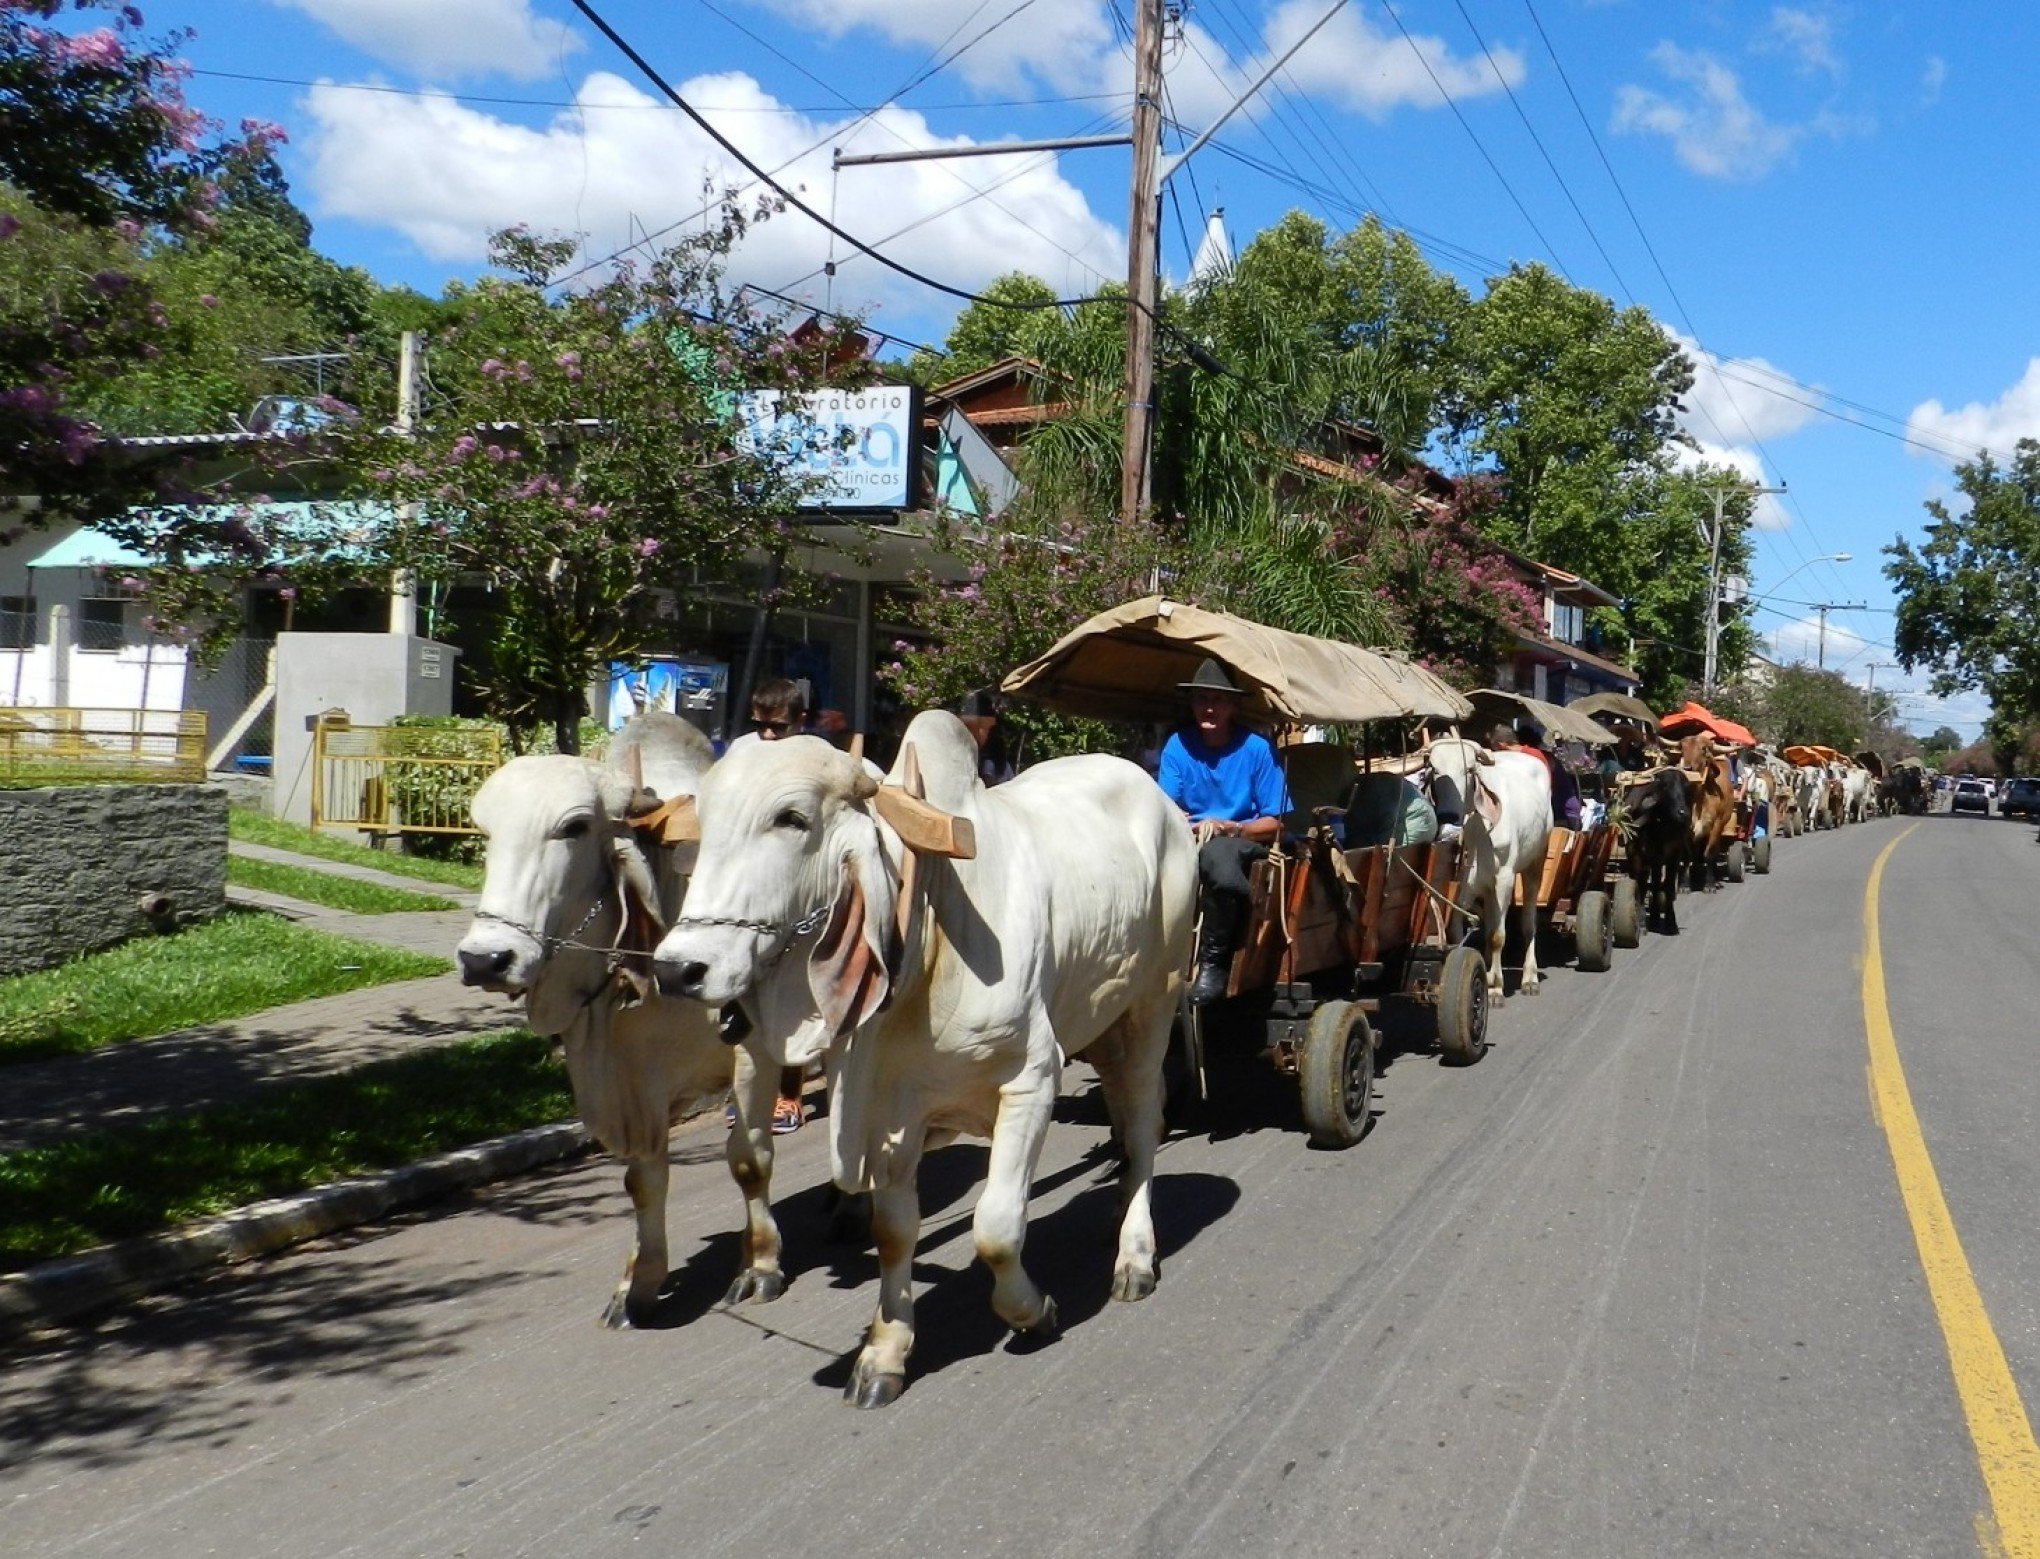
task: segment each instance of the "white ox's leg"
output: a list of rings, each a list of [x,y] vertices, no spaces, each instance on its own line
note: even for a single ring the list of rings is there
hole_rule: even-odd
[[[920,1230],[916,1161],[900,1167],[900,1179],[872,1192],[872,1229],[880,1266],[880,1302],[845,1389],[845,1397],[860,1409],[883,1407],[897,1399],[904,1387],[906,1362],[913,1343],[911,1265]]]
[[[1538,994],[1540,989],[1540,975],[1538,966],[1536,945],[1539,920],[1539,909],[1531,889],[1530,879],[1526,877],[1526,901],[1519,913],[1519,928],[1524,944],[1524,962],[1518,993],[1529,995]],[[1541,875],[1541,865],[1532,869]]]
[[[773,1154],[770,1124],[777,1095],[778,1068],[759,1065],[748,1049],[739,1049],[733,1093],[737,1117],[726,1142],[726,1160],[746,1205],[742,1249],[742,1265],[725,1298],[728,1304],[771,1301],[785,1292],[780,1235],[770,1207],[770,1185]]]
[[[986,1184],[974,1212],[973,1233],[975,1250],[994,1274],[993,1310],[1017,1332],[1052,1332],[1056,1324],[1056,1307],[1026,1273],[1022,1260],[1032,1179],[1053,1110],[1059,1079],[1052,1065],[1019,1078],[1002,1089],[991,1141]]]
[[[640,1325],[650,1320],[669,1270],[665,1211],[670,1167],[662,1132],[660,1150],[655,1156],[632,1160],[625,1169],[625,1186],[634,1206],[637,1238],[622,1281],[603,1313],[603,1325],[612,1328]]]
[[[1125,1155],[1121,1182],[1123,1210],[1111,1298],[1120,1301],[1137,1301],[1152,1293],[1158,1278],[1158,1259],[1151,1210],[1151,1184],[1156,1148],[1161,1135],[1163,1108],[1161,1069],[1177,1004],[1172,986],[1154,1003],[1132,1009],[1103,1039],[1082,1054],[1097,1068],[1111,1117]]]
[[[1497,875],[1488,896],[1481,905],[1484,950],[1486,958],[1489,994],[1497,1003],[1505,998],[1503,960],[1508,907],[1513,889],[1513,879],[1504,879]]]

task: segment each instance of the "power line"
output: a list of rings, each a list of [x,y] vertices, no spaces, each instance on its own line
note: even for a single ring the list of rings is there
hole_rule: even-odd
[[[1454,0],[1455,5],[1473,36],[1496,79],[1502,86],[1512,106],[1540,155],[1624,296],[1634,302],[1634,296],[1546,147],[1462,0]]]
[[[965,301],[1024,311],[1039,308],[1071,306],[1099,300],[1092,297],[1050,300],[1038,304],[985,296],[937,279],[882,253],[874,246],[837,225],[786,188],[691,105],[596,9],[589,0],[572,0],[575,6],[653,85],[732,158],[770,188],[789,206],[886,268],[939,293]],[[1014,16],[1034,0],[1023,0],[1002,21]]]
[[[1383,0],[1384,7],[1447,105],[1563,277],[1570,284],[1572,279],[1562,260],[1475,131],[1432,67],[1429,60],[1417,46],[1391,0]]]

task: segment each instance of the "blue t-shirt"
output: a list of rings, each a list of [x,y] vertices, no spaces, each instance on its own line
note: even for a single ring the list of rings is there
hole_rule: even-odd
[[[1157,779],[1163,792],[1196,822],[1212,819],[1240,822],[1284,814],[1291,810],[1284,777],[1269,740],[1253,732],[1237,728],[1225,748],[1213,753],[1201,741],[1180,731],[1172,734],[1163,748]]]

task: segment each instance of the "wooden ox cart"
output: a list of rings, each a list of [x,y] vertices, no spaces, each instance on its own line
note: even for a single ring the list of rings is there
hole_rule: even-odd
[[[1437,1040],[1449,1060],[1470,1064],[1486,1051],[1487,985],[1484,959],[1464,941],[1466,915],[1457,909],[1458,842],[1356,843],[1341,839],[1356,789],[1367,776],[1402,773],[1402,762],[1375,763],[1371,750],[1331,741],[1281,746],[1294,807],[1279,845],[1251,869],[1248,928],[1232,961],[1225,998],[1206,1008],[1183,1007],[1177,1035],[1185,1080],[1206,1099],[1206,1043],[1250,1034],[1279,1073],[1296,1079],[1309,1138],[1317,1145],[1342,1149],[1360,1140],[1371,1116],[1376,1040],[1370,1018],[1388,997],[1399,996],[1435,1009]],[[1206,656],[1221,660],[1245,692],[1242,720],[1279,738],[1316,724],[1358,731],[1375,721],[1457,722],[1472,713],[1467,700],[1432,674],[1393,656],[1273,629],[1236,617],[1150,596],[1093,617],[1004,681],[1004,691],[1073,715],[1146,724],[1179,725],[1184,713],[1180,687]]]

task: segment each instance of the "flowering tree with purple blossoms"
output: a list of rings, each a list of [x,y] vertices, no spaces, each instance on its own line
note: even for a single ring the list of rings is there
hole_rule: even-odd
[[[173,54],[185,37],[146,38],[139,9],[98,0],[0,0],[0,244],[19,247],[6,270],[17,280],[0,291],[0,497],[38,498],[41,506],[26,515],[107,512],[154,491],[155,474],[101,440],[99,425],[80,402],[81,387],[158,356],[167,319],[132,265],[133,246],[150,233],[203,230],[211,225],[221,179],[246,158],[262,158],[269,127],[250,126],[229,138],[182,98],[186,67]],[[67,12],[103,15],[99,26],[58,26]],[[109,254],[108,234],[127,250]]]
[[[796,458],[808,430],[790,415],[762,442],[742,425],[741,392],[800,393],[862,374],[847,328],[792,338],[786,318],[758,313],[723,287],[723,259],[751,219],[731,204],[716,227],[584,286],[555,287],[574,259],[574,244],[513,230],[497,236],[492,257],[498,274],[448,298],[453,322],[425,343],[433,398],[414,433],[358,436],[363,495],[391,505],[398,519],[368,543],[376,559],[426,585],[485,580],[498,599],[482,696],[514,732],[549,724],[560,751],[576,751],[589,688],[613,662],[643,654],[668,637],[658,620],[662,596],[734,579],[744,562],[786,556],[799,501],[819,483],[814,461]],[[782,573],[780,591],[798,591],[801,579]]]

